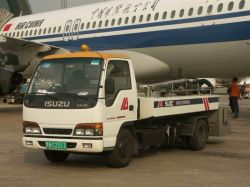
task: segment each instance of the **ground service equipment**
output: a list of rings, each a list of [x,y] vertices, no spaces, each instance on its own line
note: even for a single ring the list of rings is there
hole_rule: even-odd
[[[146,150],[152,147],[175,145],[184,143],[192,150],[201,150],[205,147],[208,137],[228,134],[230,130],[230,123],[227,119],[227,113],[225,109],[219,109],[218,96],[212,95],[209,89],[201,89],[200,82],[184,79],[176,81],[148,84],[142,84],[137,81],[133,66],[136,62],[132,62],[130,58],[124,55],[86,51],[48,56],[41,61],[32,79],[25,97],[23,109],[23,146],[29,148],[42,149],[47,159],[52,162],[63,162],[70,153],[89,153],[94,154],[105,153],[111,167],[126,167],[130,162],[133,155],[138,154],[139,150]],[[150,79],[150,73],[147,78]]]

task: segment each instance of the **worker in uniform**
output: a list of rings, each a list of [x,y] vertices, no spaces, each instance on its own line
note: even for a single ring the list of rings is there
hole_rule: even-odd
[[[237,82],[238,80],[235,76],[232,80],[232,82],[230,92],[230,98],[232,109],[232,111],[234,114],[233,118],[236,119],[239,117],[239,112],[238,99],[240,99],[240,92]]]

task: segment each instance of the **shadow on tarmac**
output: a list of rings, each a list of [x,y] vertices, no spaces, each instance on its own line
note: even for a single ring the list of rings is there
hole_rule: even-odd
[[[6,104],[0,103],[0,114],[8,114],[6,113],[11,114],[9,113],[14,114],[12,113],[17,114],[22,114],[22,106],[21,104],[19,105]]]

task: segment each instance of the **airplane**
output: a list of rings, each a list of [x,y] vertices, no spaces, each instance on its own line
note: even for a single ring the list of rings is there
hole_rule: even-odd
[[[13,18],[4,22],[0,34],[0,63],[2,55],[2,64],[11,65],[12,70],[8,70],[9,76],[0,76],[0,84],[4,82],[12,83],[21,81],[20,74],[25,78],[30,77],[41,59],[46,55],[51,54],[69,52],[78,50],[82,44],[86,44],[93,50],[115,52],[127,54],[136,62],[135,67],[141,74],[142,80],[144,71],[151,72],[151,81],[182,78],[213,77],[221,78],[242,77],[250,76],[250,1],[246,0],[128,0],[115,0],[104,2],[48,12]]]

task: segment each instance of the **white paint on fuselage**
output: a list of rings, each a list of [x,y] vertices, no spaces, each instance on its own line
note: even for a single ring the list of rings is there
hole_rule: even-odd
[[[43,36],[44,29],[46,29],[46,35],[61,34],[64,32],[65,25],[68,20],[72,20],[72,24],[79,18],[81,21],[78,26],[80,31],[91,31],[95,32],[96,30],[149,23],[178,20],[230,13],[250,10],[250,1],[246,0],[244,10],[238,9],[240,0],[229,1],[227,0],[164,0],[129,0],[127,1],[115,1],[99,3],[85,6],[50,12],[15,18],[9,21],[7,24],[13,24],[12,28],[7,32],[0,32],[2,35],[13,36],[14,31],[16,36],[19,31],[19,39],[22,32],[24,40],[26,38],[25,34],[28,30],[28,37],[30,37],[30,31],[32,30],[32,38],[36,29],[23,29],[16,31],[15,28],[21,22],[25,22],[42,19],[46,19],[41,27],[37,29],[37,34],[41,28]],[[207,43],[201,44],[195,44],[172,46],[165,46],[145,48],[131,48],[129,50],[149,55],[169,65],[172,73],[168,73],[168,78],[185,77],[221,77],[246,76],[250,74],[250,47],[248,44],[250,41],[235,41],[233,42]],[[84,43],[84,39],[91,38],[100,38],[104,36],[116,36],[134,33],[142,33],[156,31],[200,27],[211,25],[217,25],[229,23],[235,23],[250,20],[250,16],[240,16],[242,17],[227,18],[205,21],[200,21],[170,25],[146,27],[137,29],[115,31],[111,32],[92,33],[76,36],[72,40],[81,39]],[[54,41],[62,41],[63,37],[37,39],[32,41],[42,43]],[[122,13],[125,7],[131,4],[132,10],[126,14]],[[234,7],[230,12],[228,9],[228,4],[234,1]],[[223,10],[220,12],[217,11],[218,6],[221,2],[223,5]],[[206,9],[213,4],[213,11],[208,14]],[[198,7],[203,7],[203,12],[199,16],[197,13]],[[125,6],[115,14],[115,10],[120,5]],[[112,9],[110,15],[105,16],[105,13],[108,9]],[[159,12],[159,19],[154,21],[154,15]],[[172,11],[176,11],[175,18],[170,18]],[[162,19],[163,12],[167,12],[167,19]],[[181,18],[179,14],[183,8],[185,14]],[[148,22],[145,18],[151,13],[151,20]],[[134,15],[137,21],[132,25],[131,21]],[[192,16],[187,15],[191,8],[193,8],[193,12]],[[124,20],[129,16],[129,23],[125,25]],[[111,26],[112,19],[116,19],[116,24]],[[143,14],[143,21],[139,23],[139,17]],[[117,23],[119,18],[122,18],[122,22],[119,26]],[[146,2],[149,2],[147,9],[143,11]],[[105,27],[105,20],[109,20],[109,25]],[[139,5],[143,4],[134,12],[136,5]],[[86,26],[89,22],[91,27],[87,30]],[[153,11],[152,4],[157,3],[155,8]],[[98,27],[99,21],[102,21],[102,26]],[[96,22],[96,27],[92,28],[93,22]],[[105,9],[104,13],[100,16],[101,10]],[[84,29],[81,30],[82,23],[84,23]],[[61,27],[61,31],[58,33],[58,27]],[[56,28],[56,32],[53,34],[53,28]],[[50,27],[52,32],[47,34]]]
[[[166,61],[171,68],[171,72],[169,75],[170,78],[183,77],[188,77],[192,78],[199,77],[210,77],[223,78],[227,77],[228,78],[235,77],[233,76],[241,77],[245,75],[250,74],[250,48],[250,41],[242,41],[230,42],[216,43],[204,44],[186,45],[178,46],[160,47],[152,48],[136,49],[137,52],[144,53],[152,56],[157,58],[162,61]]]

